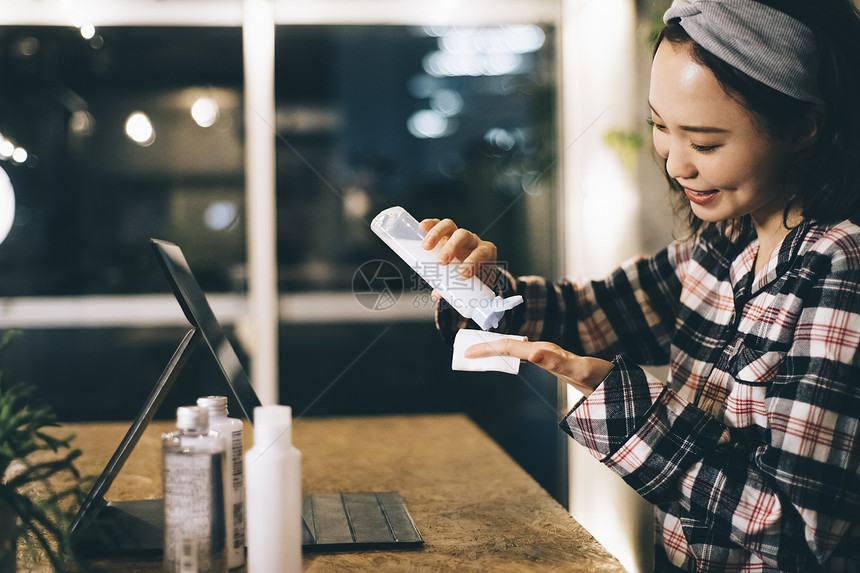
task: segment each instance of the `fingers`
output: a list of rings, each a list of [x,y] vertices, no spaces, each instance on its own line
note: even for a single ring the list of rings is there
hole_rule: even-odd
[[[431,218],[429,219],[424,219],[419,223],[419,227],[421,230],[428,231],[434,226],[440,222],[440,219]]]
[[[456,259],[463,261],[470,256],[479,244],[479,239],[475,234],[465,229],[457,229],[450,237],[444,245],[438,259],[441,264],[447,264]]]
[[[504,339],[471,346],[465,350],[464,357],[469,358],[500,356],[507,356],[516,357],[530,362],[560,377],[567,378],[575,375],[577,360],[582,360],[579,356],[569,352],[554,344],[546,342],[532,342],[513,339]]]
[[[534,343],[513,339],[503,339],[490,342],[478,344],[468,347],[464,353],[464,358],[473,358],[499,356],[509,356],[527,360],[531,354]]]
[[[439,220],[437,219],[425,219],[419,225],[422,230],[427,230],[427,233],[422,244],[423,248],[427,250],[431,250],[443,239],[447,240],[457,229],[456,224],[450,219]]]
[[[567,351],[556,345],[548,342],[533,342],[510,339],[504,339],[470,346],[464,353],[464,358],[475,358],[493,356],[511,356],[526,360],[549,372],[587,396],[599,385],[613,368],[613,363],[597,358],[579,356]]]
[[[482,267],[486,265],[494,265],[497,259],[497,248],[493,243],[479,240],[478,245],[466,256],[462,259],[463,263],[462,274],[465,278],[481,273]]]
[[[463,277],[468,278],[479,273],[483,264],[495,264],[497,251],[493,243],[481,240],[476,234],[464,229],[459,228],[451,219],[431,219],[423,219],[418,226],[427,232],[422,244],[423,249],[431,250],[440,245],[440,250],[437,260],[442,265],[446,265],[454,261],[462,262],[460,270]]]

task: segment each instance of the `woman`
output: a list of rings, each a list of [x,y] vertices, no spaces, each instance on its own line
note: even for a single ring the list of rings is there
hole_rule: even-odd
[[[526,302],[508,313],[498,330],[528,336],[528,341],[509,340],[470,347],[465,356],[508,355],[531,361],[565,380],[585,395],[561,423],[562,428],[657,507],[657,571],[858,571],[860,562],[860,226],[860,17],[847,0],[794,1],[677,0],[665,15],[653,62],[649,100],[655,150],[664,158],[667,178],[689,208],[691,233],[652,257],[632,259],[603,281],[568,280],[555,283],[534,276],[504,281],[500,295],[523,294]],[[424,220],[425,249],[444,243],[438,262],[464,261],[467,273],[495,274],[496,247],[447,220]],[[443,301],[437,313],[437,326],[448,339],[466,324]],[[656,380],[638,365],[669,363],[668,382]]]

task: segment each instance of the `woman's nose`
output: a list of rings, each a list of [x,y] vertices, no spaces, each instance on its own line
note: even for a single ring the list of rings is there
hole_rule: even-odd
[[[691,179],[696,176],[697,170],[690,154],[690,150],[684,145],[677,145],[673,144],[670,148],[667,157],[666,169],[668,175],[674,179]]]

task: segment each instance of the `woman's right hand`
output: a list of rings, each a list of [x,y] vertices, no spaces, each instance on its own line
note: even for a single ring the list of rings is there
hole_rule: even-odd
[[[455,260],[461,261],[461,273],[464,278],[468,278],[481,272],[482,268],[495,266],[498,248],[491,242],[482,240],[474,233],[458,227],[451,219],[424,219],[419,225],[421,229],[427,232],[422,245],[425,250],[431,250],[438,244],[443,245],[436,261],[443,266]]]

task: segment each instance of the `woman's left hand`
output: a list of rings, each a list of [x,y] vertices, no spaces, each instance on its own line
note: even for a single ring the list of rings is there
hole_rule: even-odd
[[[474,345],[467,348],[464,354],[465,358],[473,358],[497,356],[510,356],[526,360],[548,371],[587,396],[602,382],[613,367],[613,363],[597,358],[577,355],[567,351],[555,344],[547,342],[532,342],[513,339],[502,339],[496,341]]]

